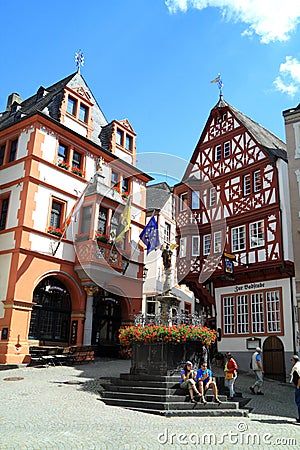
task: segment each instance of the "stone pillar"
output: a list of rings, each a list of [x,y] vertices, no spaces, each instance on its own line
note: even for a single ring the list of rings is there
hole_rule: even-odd
[[[86,306],[85,315],[84,332],[83,341],[83,345],[91,345],[92,332],[93,314],[93,303],[94,295],[98,293],[99,289],[99,287],[94,285],[92,286],[84,286],[87,295]]]

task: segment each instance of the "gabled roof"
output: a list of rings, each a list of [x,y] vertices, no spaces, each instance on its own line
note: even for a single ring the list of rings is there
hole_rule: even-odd
[[[152,211],[150,210],[155,210],[159,211],[163,209],[164,206],[169,199],[172,194],[172,189],[166,182],[162,182],[147,186],[146,191],[146,209]]]
[[[223,100],[221,95],[218,102],[212,110],[227,107],[234,115],[240,123],[246,127],[258,144],[262,146],[272,159],[281,158],[287,161],[286,145],[281,139],[258,123],[253,120],[234,107]]]

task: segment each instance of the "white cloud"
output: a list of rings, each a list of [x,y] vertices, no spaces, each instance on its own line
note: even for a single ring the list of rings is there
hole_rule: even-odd
[[[279,70],[280,74],[274,81],[273,83],[276,89],[277,90],[283,93],[285,93],[292,97],[299,91],[300,83],[300,63],[297,59],[290,56],[286,56],[286,59],[284,63],[281,63]]]
[[[165,0],[165,3],[171,13],[175,13],[178,11],[186,12],[188,9],[193,8],[200,10],[210,7],[216,7],[220,9],[223,17],[227,20],[231,20],[235,22],[243,22],[249,26],[241,35],[251,35],[256,34],[259,36],[262,43],[269,43],[275,41],[285,41],[289,39],[291,34],[296,28],[300,20],[300,0],[217,0]]]

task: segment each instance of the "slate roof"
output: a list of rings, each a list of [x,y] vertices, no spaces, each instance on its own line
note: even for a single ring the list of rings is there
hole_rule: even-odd
[[[258,144],[260,144],[269,155],[272,159],[281,158],[287,161],[286,145],[281,139],[258,123],[253,120],[234,107],[223,100],[221,95],[218,102],[213,109],[218,108],[228,107],[241,124],[244,125],[251,134]]]
[[[160,211],[164,206],[172,193],[172,188],[165,182],[161,182],[163,183],[158,183],[147,186],[146,195],[146,209],[151,211],[152,210]]]

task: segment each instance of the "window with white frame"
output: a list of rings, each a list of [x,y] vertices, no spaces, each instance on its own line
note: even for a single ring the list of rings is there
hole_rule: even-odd
[[[215,232],[214,233],[214,253],[221,253],[222,243],[222,233],[221,231],[217,231]]]
[[[281,301],[281,289],[271,290],[260,292],[250,292],[247,294],[235,294],[231,296],[224,296],[222,299],[222,311],[224,319],[224,334],[249,335],[266,333],[270,335],[275,334],[282,334]],[[234,328],[234,317],[236,321],[236,328]]]
[[[259,171],[255,171],[253,175],[253,188],[254,192],[259,192],[261,189],[261,174],[260,169]]]
[[[235,330],[234,325],[234,299],[233,295],[228,297],[223,297],[223,308],[224,328],[224,334],[228,335],[229,334],[234,334]]]
[[[266,302],[267,320],[268,332],[279,332],[281,331],[280,318],[280,310],[279,291],[275,290],[277,291],[270,291],[266,293],[267,295]]]
[[[208,235],[204,235],[203,238],[203,255],[208,255],[210,253],[211,241],[211,236],[210,234]]]
[[[179,196],[179,207],[180,211],[182,211],[186,209],[187,209],[188,197],[188,196],[187,192],[184,193]]]
[[[185,237],[181,238],[180,240],[179,257],[181,258],[186,257],[186,246],[187,238]]]
[[[198,236],[192,236],[192,256],[199,256],[200,254],[200,237]]]
[[[166,243],[170,243],[171,229],[171,225],[167,222],[165,222],[164,231],[164,240]]]
[[[192,209],[200,209],[200,195],[199,191],[192,191]]]
[[[249,228],[250,248],[254,248],[262,246],[264,246],[265,242],[264,237],[264,221],[259,221],[250,224]]]
[[[226,142],[224,144],[224,158],[226,158],[230,156],[231,150],[230,145],[230,141]]]
[[[211,207],[215,205],[216,203],[217,198],[216,189],[217,188],[214,187],[210,188],[209,193],[209,206]]]
[[[256,293],[251,294],[251,315],[252,329],[252,333],[263,333],[264,331],[264,309],[263,294],[260,292]]]
[[[221,159],[222,151],[222,147],[221,145],[217,145],[216,147],[215,145],[215,161],[220,161]]]
[[[246,196],[250,195],[251,191],[251,179],[250,174],[245,174],[243,178],[243,192],[244,196]]]
[[[249,331],[249,325],[248,304],[248,296],[246,295],[239,295],[236,297],[237,319],[237,333],[240,334],[247,334]]]
[[[243,225],[238,227],[232,228],[231,232],[232,250],[234,252],[245,250],[246,246],[246,234],[245,225]]]

